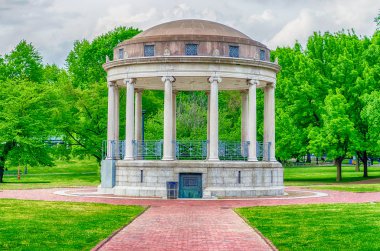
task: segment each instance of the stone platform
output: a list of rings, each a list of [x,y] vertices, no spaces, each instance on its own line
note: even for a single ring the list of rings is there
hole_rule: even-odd
[[[156,161],[144,160],[127,161],[121,160],[105,160],[102,162],[102,184],[98,187],[99,192],[118,195],[148,197],[158,197],[165,198],[167,194],[166,187],[166,182],[170,181],[179,182],[179,178],[180,174],[201,174],[202,183],[202,198],[246,197],[267,196],[276,196],[284,194],[283,177],[283,166],[278,162],[264,162],[260,161],[256,162],[238,161],[217,161],[213,162],[209,161],[164,161],[160,160]],[[114,173],[114,177],[105,176],[103,174]],[[113,182],[104,181],[103,177],[108,179],[112,178]]]

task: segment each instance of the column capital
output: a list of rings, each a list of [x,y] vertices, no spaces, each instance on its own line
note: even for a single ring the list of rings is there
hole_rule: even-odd
[[[220,83],[222,80],[222,78],[218,76],[212,76],[210,77],[209,77],[208,81],[210,82],[208,83],[212,83],[215,82]]]
[[[248,94],[248,90],[246,89],[242,90],[240,90],[240,93],[243,94]]]
[[[255,79],[248,79],[247,82],[249,85],[257,85],[255,86],[259,85],[259,81]]]
[[[136,80],[135,78],[126,78],[128,79],[124,79],[123,81],[125,85],[130,84],[135,84]]]
[[[273,83],[268,83],[264,86],[267,88],[271,88],[275,89],[276,87],[276,82],[271,82]]]
[[[135,89],[135,93],[142,93],[143,91],[143,89],[138,88],[140,89]]]
[[[107,84],[108,84],[108,87],[115,87],[116,86],[116,82],[109,81]]]
[[[175,78],[172,76],[163,76],[161,79],[161,81],[165,83],[167,81],[171,82],[171,83],[175,82]]]

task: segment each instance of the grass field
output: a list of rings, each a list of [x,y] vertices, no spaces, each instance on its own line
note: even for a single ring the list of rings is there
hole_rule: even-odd
[[[102,204],[88,203],[54,202],[13,200],[7,199],[0,199],[0,206],[1,210],[0,219],[0,250],[89,250],[102,240],[118,229],[127,224],[142,212],[145,208],[137,206],[122,206]]]
[[[380,192],[380,183],[374,184],[349,184],[345,183],[347,184],[335,185],[328,185],[310,186],[306,186],[307,188],[319,190],[332,190],[339,191],[358,192]]]
[[[270,239],[279,250],[380,250],[380,203],[368,203],[364,204],[333,204],[280,206],[266,207],[242,208],[236,210],[251,226],[256,228],[269,239]]]
[[[375,166],[369,167],[369,178],[363,178],[363,172],[355,172],[355,167],[350,165],[351,166],[342,166],[342,174],[343,180],[340,182],[336,182],[336,166],[318,167],[286,167],[284,170],[284,178],[286,186],[305,186],[309,188],[315,189],[332,190],[344,191],[359,192],[376,192],[380,191],[380,184],[353,184],[347,182],[361,181],[370,179],[375,178],[380,178],[380,166]]]
[[[99,171],[99,166],[94,159],[83,159],[85,160],[56,161],[56,166],[50,167],[32,167],[28,168],[28,174],[22,175],[20,180],[17,180],[17,176],[4,176],[4,183],[0,183],[0,189],[21,189],[42,188],[61,187],[92,186],[100,184]],[[18,170],[14,168],[9,170]]]
[[[296,185],[303,186],[308,185],[331,184],[336,184],[336,166],[325,166],[323,167],[286,167],[284,170],[284,177],[286,185]],[[343,179],[342,182],[350,182],[364,180],[368,178],[363,178],[363,172],[355,172],[355,166],[342,166],[342,175]],[[370,178],[380,178],[380,167],[378,166],[368,168]]]

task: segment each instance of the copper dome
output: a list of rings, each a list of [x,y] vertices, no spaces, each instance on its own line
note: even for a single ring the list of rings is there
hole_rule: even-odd
[[[161,41],[168,41],[175,40],[179,41],[184,40],[213,41],[220,41],[259,46],[266,47],[262,44],[253,40],[248,36],[237,30],[228,26],[215,22],[205,20],[189,19],[182,20],[178,20],[160,24],[150,28],[131,39],[124,41],[120,45]]]

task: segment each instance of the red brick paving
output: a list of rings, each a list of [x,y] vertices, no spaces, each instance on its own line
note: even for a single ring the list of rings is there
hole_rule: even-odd
[[[53,193],[61,190],[75,191],[79,189],[61,189],[11,190],[0,190],[0,198],[12,198],[30,200],[66,201],[87,202],[94,202],[114,204],[135,205],[152,206],[147,211],[113,237],[100,248],[100,250],[272,250],[270,246],[238,216],[230,208],[249,206],[262,206],[296,204],[337,203],[353,203],[380,202],[380,192],[368,193],[358,193],[331,191],[322,191],[329,196],[309,198],[258,198],[247,200],[178,200],[144,199],[110,198],[76,196],[64,196]],[[287,189],[300,191],[301,189],[292,187]]]
[[[152,199],[130,199],[121,197],[117,198],[86,197],[84,196],[65,196],[54,194],[54,192],[63,190],[74,191],[78,191],[78,188],[55,188],[51,189],[17,190],[0,190],[0,198],[11,198],[27,200],[69,201],[84,202],[92,202],[114,204],[152,206],[205,206],[228,207],[235,208],[247,206],[264,206],[277,205],[300,204],[338,203],[353,203],[376,202],[380,202],[380,192],[362,193],[358,193],[334,191],[318,190],[329,195],[324,197],[304,198],[255,198],[247,200],[174,200]],[[294,187],[290,187],[285,190],[300,191],[317,191]],[[92,187],[87,189],[95,191],[96,189]]]
[[[270,246],[240,218],[230,209],[225,209],[218,207],[196,207],[161,206],[157,207],[152,207],[146,212],[129,225],[122,230],[108,242],[103,246],[97,250],[197,250],[272,250]]]

